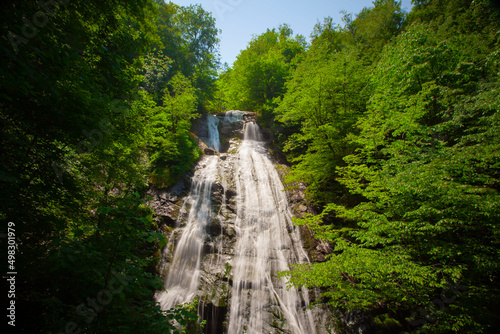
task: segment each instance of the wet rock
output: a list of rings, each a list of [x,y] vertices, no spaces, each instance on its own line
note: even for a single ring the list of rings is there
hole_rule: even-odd
[[[217,115],[222,121],[219,128],[220,132],[222,145],[221,152],[227,152],[231,144],[231,139],[237,138],[241,140],[244,136],[243,129],[245,123],[250,117],[255,117],[255,113],[249,112],[237,112],[239,113],[234,113],[234,115],[227,118],[225,116],[227,115],[223,114]],[[232,114],[228,111],[228,115]]]
[[[220,222],[217,220],[219,219],[213,219],[211,223],[206,227],[206,231],[209,237],[214,238],[221,234],[222,232],[222,228]]]
[[[236,235],[235,228],[234,230],[234,225],[230,224],[229,226],[229,224],[225,226],[223,230],[224,236],[230,239],[231,245],[231,246],[235,246],[231,244]]]
[[[327,243],[323,242],[322,242],[317,246],[316,247],[317,251],[322,253],[326,255],[327,254],[331,254],[333,251],[333,247]]]
[[[155,219],[161,224],[171,227],[175,227],[178,215],[183,203],[183,199],[180,195],[184,193],[188,187],[185,180],[179,180],[172,188],[166,189],[160,189],[152,188],[147,192],[147,196],[153,198],[147,204],[153,209],[156,214]]]
[[[215,155],[216,153],[216,151],[212,149],[207,147],[207,148],[204,149],[204,154],[207,155]]]
[[[308,210],[307,206],[301,204],[300,206],[299,204],[298,211],[302,212],[306,212]]]
[[[368,334],[373,333],[373,331],[369,314],[365,311],[360,310],[356,310],[349,312],[342,317],[341,318],[341,322],[343,323],[345,332],[347,334]]]
[[[226,188],[225,195],[227,200],[231,200],[237,195],[235,190],[228,188],[227,190]]]
[[[200,302],[198,309],[198,311],[202,319],[206,321],[204,329],[204,334],[216,334],[225,333],[227,330],[227,323],[225,320],[228,310],[227,305],[221,306],[215,305],[211,302],[208,303]]]
[[[173,228],[176,226],[176,221],[170,214],[167,214],[163,215],[158,215],[160,219],[160,222],[164,224],[166,226]],[[176,209],[172,207],[171,212],[175,212]]]
[[[202,248],[203,254],[206,254],[204,255],[209,254],[210,254],[215,252],[215,248],[213,244],[211,244],[205,243],[203,246],[203,250]]]
[[[212,185],[211,194],[211,200],[214,205],[219,206],[221,205],[223,201],[224,193],[225,192],[223,186],[219,183],[215,183]]]
[[[195,134],[198,137],[202,137],[204,138],[209,136],[208,132],[207,119],[206,120],[207,116],[208,115],[204,114],[202,116],[192,121],[191,132]]]
[[[240,139],[243,139],[243,122],[238,122],[236,123],[228,123],[230,124],[224,123],[221,127],[220,132],[222,136],[222,137],[227,139],[236,137]]]

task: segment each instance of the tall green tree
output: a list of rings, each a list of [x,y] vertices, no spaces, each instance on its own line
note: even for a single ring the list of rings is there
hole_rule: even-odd
[[[305,42],[301,36],[292,37],[293,32],[288,25],[281,25],[278,30],[272,29],[256,37],[250,42],[248,47],[239,54],[233,68],[222,77],[223,81],[227,81],[225,95],[227,102],[227,108],[234,109],[250,110],[260,112],[265,122],[269,123],[273,120],[272,111],[276,104],[275,99],[283,96],[285,89],[285,84],[295,66],[296,59],[304,52]]]
[[[157,107],[155,112],[150,121],[153,130],[153,140],[150,152],[150,157],[152,168],[151,181],[157,186],[171,186],[198,159],[200,155],[199,149],[195,140],[190,136],[189,131],[191,124],[190,120],[197,117],[196,110],[196,100],[195,90],[188,79],[178,72],[169,83],[164,92],[163,99],[163,106]]]
[[[364,112],[367,97],[365,91],[366,83],[366,72],[355,49],[347,48],[340,52],[330,53],[332,46],[328,40],[317,38],[309,49],[305,58],[299,65],[286,85],[286,93],[275,112],[277,115],[276,119],[286,128],[277,135],[277,142],[285,140],[283,147],[289,160],[294,163],[292,171],[287,177],[289,183],[304,182],[308,185],[307,190],[309,198],[319,203],[328,203],[332,193],[342,198],[342,189],[335,180],[335,168],[343,163],[343,157],[353,152],[355,147],[347,141],[348,135],[356,131],[354,125],[359,116]],[[298,127],[300,130],[290,135],[288,129],[293,129]]]
[[[192,5],[185,7],[177,5],[171,2],[165,3],[160,1],[159,6],[160,13],[157,24],[161,41],[157,47],[156,55],[164,55],[173,61],[169,64],[168,79],[179,73],[190,79],[193,86],[197,89],[198,107],[199,111],[205,111],[208,103],[215,91],[215,83],[219,61],[216,54],[219,41],[217,37],[219,32],[215,25],[215,20],[211,13],[207,12],[199,5]],[[161,99],[157,101],[161,103]]]
[[[324,295],[336,306],[349,309],[364,308],[398,318],[399,322],[385,323],[387,330],[427,331],[435,333],[452,332],[493,332],[499,328],[494,314],[498,307],[499,246],[499,227],[498,142],[497,129],[499,84],[498,69],[498,38],[488,33],[499,15],[483,2],[480,6],[488,12],[487,26],[476,26],[483,34],[470,33],[475,37],[474,48],[469,48],[469,33],[457,33],[438,27],[435,21],[414,23],[390,45],[385,48],[370,80],[371,92],[367,110],[358,122],[359,133],[350,138],[359,149],[343,159],[347,165],[338,167],[339,182],[361,199],[359,203],[339,205],[333,199],[320,216],[308,216],[298,222],[312,226],[319,236],[335,245],[335,250],[324,263],[298,266],[289,275],[294,283],[325,287]],[[463,12],[470,16],[477,15],[473,5],[454,2],[453,12]],[[432,11],[432,7],[417,7],[415,16],[421,17],[421,10]],[[334,222],[328,226],[322,222]]]
[[[372,7],[365,7],[353,19],[353,15],[344,11],[343,21],[346,25],[342,28],[348,33],[346,41],[357,46],[363,56],[364,61],[370,63],[377,61],[383,48],[390,40],[401,32],[405,23],[405,13],[401,8],[401,2],[393,0],[375,0]]]
[[[10,2],[2,8],[0,56],[2,60],[0,68],[0,110],[2,157],[0,164],[1,220],[15,222],[17,246],[16,268],[19,273],[16,298],[17,326],[23,332],[155,333],[177,331],[169,321],[174,319],[186,327],[188,322],[197,329],[195,310],[181,308],[163,313],[151,298],[155,290],[161,287],[161,280],[156,276],[154,251],[166,241],[155,231],[158,227],[150,211],[140,199],[145,192],[152,170],[174,166],[187,169],[199,154],[187,130],[197,101],[193,86],[195,72],[189,79],[171,71],[173,58],[169,58],[157,47],[162,44],[157,21],[162,5],[148,0],[129,1]],[[189,43],[187,36],[179,35],[178,52],[182,53],[182,43]],[[164,166],[155,158],[156,153],[169,162]]]

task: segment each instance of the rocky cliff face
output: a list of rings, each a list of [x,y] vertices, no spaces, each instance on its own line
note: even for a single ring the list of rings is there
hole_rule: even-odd
[[[242,286],[235,290],[235,284],[233,279],[235,262],[234,257],[237,240],[237,225],[239,208],[237,201],[238,194],[237,183],[241,168],[236,168],[240,162],[237,152],[242,144],[244,123],[256,119],[253,113],[237,114],[234,119],[227,121],[223,115],[217,115],[220,119],[219,129],[222,143],[220,152],[213,151],[210,155],[218,155],[217,166],[217,175],[210,186],[210,211],[202,238],[201,260],[199,266],[199,276],[196,295],[200,299],[199,313],[207,322],[205,333],[224,333],[228,332],[229,310],[231,306],[233,294],[240,289],[249,287]],[[166,280],[172,265],[175,249],[186,230],[192,205],[198,205],[192,200],[185,200],[191,189],[191,177],[198,174],[212,162],[208,155],[203,157],[191,173],[183,178],[171,189],[150,189],[149,194],[153,199],[150,203],[156,213],[163,231],[169,239],[169,243],[162,251],[162,258],[158,269],[161,276]],[[261,328],[267,333],[309,333],[309,331],[298,331],[290,326],[279,306],[279,300],[270,301],[262,307],[266,324]],[[319,306],[314,306],[307,314],[314,319],[314,330],[318,333],[334,333],[333,326],[334,320],[330,312]],[[308,230],[303,228],[299,232],[307,247],[308,257],[314,260],[322,260],[329,245],[324,245],[315,240]],[[303,202],[303,187],[286,191],[288,205],[296,216],[310,210]],[[194,124],[193,131],[199,138],[209,137],[201,121]],[[295,238],[296,229],[292,226],[287,228],[291,239]],[[307,292],[314,300],[315,290]],[[306,312],[306,302],[302,301],[302,309]],[[245,314],[251,310],[241,309],[240,313]],[[285,168],[280,168],[283,175]],[[251,325],[247,324],[244,329]]]

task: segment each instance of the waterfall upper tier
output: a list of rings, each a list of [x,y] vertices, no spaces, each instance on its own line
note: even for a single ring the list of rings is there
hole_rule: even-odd
[[[227,123],[231,123],[240,122],[244,121],[244,117],[247,113],[243,111],[237,110],[228,110],[230,111],[226,111],[224,117],[224,122]]]
[[[221,148],[220,138],[219,133],[218,124],[219,126],[219,119],[215,116],[209,114],[207,116],[208,136],[208,140],[207,145],[214,149],[215,151],[219,152]]]
[[[212,153],[219,152],[225,152],[228,148],[228,141],[230,138],[237,137],[242,139],[244,135],[243,130],[243,124],[248,120],[255,119],[255,113],[233,110],[215,115],[207,114],[193,121],[193,125],[191,131],[204,143],[199,145],[205,153],[210,153],[205,149],[213,150]]]

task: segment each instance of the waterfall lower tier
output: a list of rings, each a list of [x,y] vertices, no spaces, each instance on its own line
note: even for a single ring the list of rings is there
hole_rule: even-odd
[[[198,289],[200,274],[200,267],[203,254],[202,251],[204,243],[206,226],[212,220],[211,195],[212,186],[215,181],[217,174],[217,165],[219,158],[215,156],[207,158],[205,168],[197,171],[193,178],[190,194],[185,200],[183,209],[189,210],[188,218],[180,239],[177,245],[165,284],[165,291],[157,293],[155,297],[162,309],[167,310],[178,304],[192,301],[197,293]]]
[[[254,122],[246,122],[244,130],[244,140],[231,139],[230,153],[205,157],[200,161],[192,179],[190,194],[186,197],[178,215],[177,226],[169,236],[169,243],[163,253],[162,267],[165,274],[165,290],[156,292],[155,297],[165,311],[180,303],[192,301],[195,296],[200,298],[200,316],[207,320],[206,333],[226,333],[230,334],[251,333],[276,333],[307,334],[320,332],[309,307],[309,298],[307,289],[288,288],[285,279],[278,277],[278,272],[288,270],[291,264],[308,262],[308,258],[302,246],[299,229],[292,224],[292,215],[284,189],[278,174],[269,156],[259,128]],[[240,113],[231,113],[230,117],[239,117]]]

